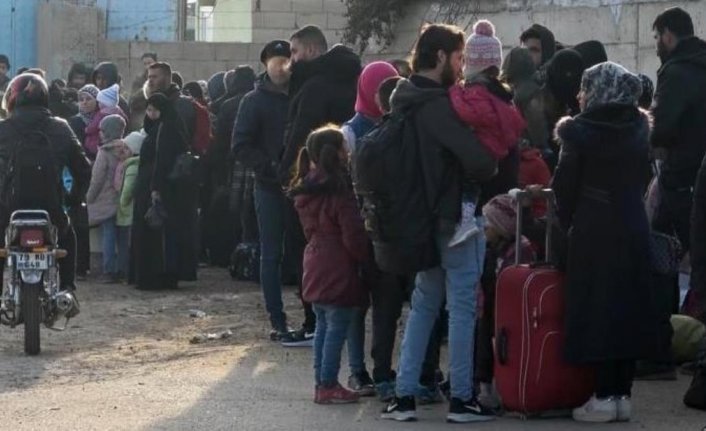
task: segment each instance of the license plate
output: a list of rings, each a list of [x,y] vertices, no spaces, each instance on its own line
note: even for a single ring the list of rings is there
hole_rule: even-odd
[[[48,254],[40,253],[19,253],[14,255],[15,259],[15,265],[16,269],[21,271],[26,270],[45,270],[49,268],[49,263]]]

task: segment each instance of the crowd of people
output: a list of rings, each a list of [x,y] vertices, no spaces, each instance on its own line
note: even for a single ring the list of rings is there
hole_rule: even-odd
[[[180,281],[196,280],[199,261],[235,268],[260,283],[271,328],[269,339],[288,347],[314,347],[315,403],[326,404],[356,402],[362,396],[376,396],[388,404],[381,417],[401,421],[416,420],[416,404],[449,400],[449,422],[491,421],[503,408],[494,384],[494,315],[498,274],[513,263],[543,261],[545,245],[553,249],[551,264],[565,274],[565,362],[595,370],[595,395],[572,412],[578,422],[630,421],[632,382],[639,377],[675,378],[670,317],[680,311],[678,272],[684,256],[690,255],[691,286],[681,312],[706,324],[706,85],[706,42],[696,37],[690,15],[676,7],[657,16],[652,27],[661,61],[656,88],[650,79],[611,62],[601,41],[587,41],[571,47],[556,41],[550,29],[536,23],[520,35],[518,46],[505,55],[491,21],[477,21],[468,37],[457,27],[433,23],[422,30],[409,61],[363,63],[358,55],[343,45],[330,46],[318,26],[304,26],[287,40],[274,40],[262,50],[260,76],[249,65],[215,74],[207,81],[186,82],[154,53],[143,54],[144,72],[126,89],[114,63],[72,67],[67,81],[57,79],[47,85],[42,69],[27,69],[10,81],[8,58],[0,55],[0,90],[5,91],[0,136],[15,136],[27,127],[45,127],[66,183],[64,206],[69,217],[59,214],[60,242],[75,257],[62,264],[62,286],[74,291],[74,275],[85,278],[90,270],[89,229],[98,226],[102,234],[102,282],[128,282],[140,289],[174,289]],[[409,204],[402,216],[374,205],[355,180],[366,144],[398,135],[402,171],[389,187]],[[304,317],[301,327],[294,330],[281,300],[283,284],[298,284]],[[405,302],[411,302],[396,368],[393,359],[398,322]],[[344,343],[350,368],[347,388],[338,382]],[[372,309],[372,349],[369,359],[365,352],[367,310]],[[690,390],[706,389],[706,356]],[[0,139],[0,162],[10,163],[9,139]],[[706,393],[690,394],[688,404],[706,409]],[[448,343],[449,373],[441,373],[440,348]],[[665,254],[672,257],[665,271],[656,271],[656,259]],[[539,196],[551,186],[556,199],[549,206]],[[553,243],[544,244],[543,227],[555,231]],[[517,199],[517,189],[529,190],[534,199]],[[518,224],[518,207],[529,208]],[[556,207],[556,224],[545,216]],[[403,232],[396,241],[384,232]],[[656,233],[669,240],[655,243]]]

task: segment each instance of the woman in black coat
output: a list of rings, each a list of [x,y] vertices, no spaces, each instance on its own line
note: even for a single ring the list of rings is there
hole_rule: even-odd
[[[642,89],[639,78],[617,64],[608,62],[599,64],[584,73],[579,97],[582,113],[573,118],[565,118],[558,124],[556,132],[561,145],[561,154],[553,185],[556,195],[559,218],[569,237],[569,244],[566,277],[566,357],[571,363],[594,366],[596,370],[596,394],[586,405],[574,410],[574,418],[579,421],[606,422],[630,420],[630,399],[635,360],[651,357],[655,350],[654,333],[656,320],[650,291],[649,229],[642,197],[642,183],[648,156],[648,139],[650,127],[648,116],[636,107]]]
[[[145,122],[146,137],[141,148],[139,165],[135,188],[135,200],[132,247],[137,288],[143,290],[175,288],[179,280],[188,281],[196,280],[196,249],[197,185],[174,181],[169,178],[180,155],[185,153],[188,147],[183,123],[172,103],[163,95],[158,93],[148,98]],[[166,212],[166,218],[161,228],[150,227],[145,218],[149,209],[158,201]]]

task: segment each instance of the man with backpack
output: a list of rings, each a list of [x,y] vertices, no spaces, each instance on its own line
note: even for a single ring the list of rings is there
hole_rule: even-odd
[[[388,186],[378,191],[382,199],[379,207],[365,209],[367,226],[372,229],[377,261],[382,270],[418,272],[412,299],[412,306],[403,338],[396,389],[397,395],[383,412],[382,418],[403,421],[416,420],[415,399],[424,356],[432,329],[445,296],[449,313],[449,350],[452,400],[447,420],[454,422],[469,422],[493,419],[476,400],[473,393],[473,341],[475,328],[477,287],[482,269],[485,244],[482,226],[475,236],[452,248],[448,244],[460,219],[462,194],[477,193],[463,184],[488,180],[495,174],[496,162],[470,129],[461,122],[451,105],[447,90],[461,77],[465,39],[462,29],[447,25],[430,25],[422,33],[414,50],[412,77],[399,83],[392,99],[393,118],[403,116],[402,143],[386,142],[385,146],[396,146],[400,149],[381,156],[389,167],[387,175],[398,175],[398,179],[388,177]],[[361,142],[359,152],[364,150],[365,142]],[[407,167],[395,173],[394,168]],[[378,214],[371,217],[369,211]]]
[[[48,108],[48,86],[41,76],[30,74],[23,74],[12,80],[3,101],[3,108],[9,113],[9,119],[0,123],[0,232],[4,233],[12,212],[19,209],[42,209],[48,212],[59,233],[58,245],[68,251],[67,257],[59,262],[61,289],[74,293],[76,287],[74,283],[76,255],[76,241],[73,229],[63,207],[80,205],[89,185],[91,169],[81,146],[67,122],[52,115]],[[72,191],[65,196],[62,177],[63,168],[68,169],[73,179]],[[75,307],[67,313],[67,317],[73,317],[79,313],[78,302],[75,300]]]

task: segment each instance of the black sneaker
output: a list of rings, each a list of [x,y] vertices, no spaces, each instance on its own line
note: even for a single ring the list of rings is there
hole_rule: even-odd
[[[291,329],[279,330],[281,329],[272,329],[269,334],[269,337],[271,341],[280,342],[288,336],[292,331]]]
[[[354,374],[349,377],[348,384],[349,389],[355,391],[359,396],[364,397],[371,397],[376,395],[375,385],[373,381],[367,371],[362,371],[364,372]]]
[[[465,402],[457,398],[452,398],[450,403],[449,412],[447,416],[447,422],[454,423],[464,423],[488,421],[494,420],[495,416],[492,411],[489,410],[484,407],[474,398]]]
[[[299,329],[301,330],[293,331],[283,335],[280,339],[281,345],[284,347],[313,347],[314,333],[310,333],[305,331],[304,329]]]
[[[393,420],[402,422],[417,421],[415,398],[412,396],[406,396],[404,397],[395,397],[382,412],[381,417],[383,419]]]

